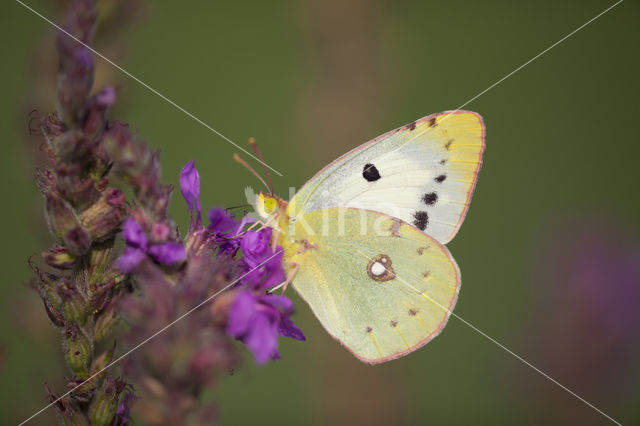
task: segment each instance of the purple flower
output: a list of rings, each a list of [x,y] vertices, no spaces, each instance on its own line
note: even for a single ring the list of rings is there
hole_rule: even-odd
[[[176,243],[169,242],[167,243],[159,244],[150,246],[148,250],[148,254],[158,262],[164,264],[173,264],[179,262],[185,258],[185,249],[183,245]]]
[[[238,223],[235,220],[227,211],[226,209],[220,208],[214,208],[209,211],[208,217],[211,224],[206,228],[212,232],[220,234],[224,234],[233,229],[237,228]]]
[[[243,282],[250,284],[262,290],[271,288],[285,280],[285,275],[282,267],[283,249],[279,246],[274,250],[271,248],[270,243],[272,233],[272,229],[267,227],[257,231],[246,231],[240,242],[240,247],[243,253],[245,265],[249,272],[243,279]]]
[[[111,86],[104,86],[95,96],[95,102],[100,106],[104,108],[110,107],[115,103],[116,99],[116,93],[115,89]]]
[[[134,218],[129,217],[124,223],[123,230],[126,246],[122,254],[117,263],[119,268],[126,273],[133,271],[148,255],[157,262],[162,264],[169,265],[177,263],[183,260],[186,255],[184,247],[180,244],[171,242],[156,244],[150,244],[144,231]]]
[[[221,253],[233,253],[239,248],[244,228],[248,223],[252,223],[256,220],[249,216],[244,216],[240,221],[236,221],[232,215],[225,209],[221,208],[214,208],[209,211],[209,218],[210,224],[207,228],[210,234],[210,241],[220,246]]]
[[[269,257],[273,253],[270,249],[270,242],[272,234],[272,229],[267,227],[261,230],[255,231],[250,230],[245,233],[242,239],[240,246],[243,252],[245,262],[246,262],[249,267],[254,267]]]
[[[124,236],[127,246],[143,250],[143,251],[147,249],[147,243],[148,243],[146,235],[142,227],[138,224],[136,220],[132,218],[128,218],[123,225],[123,232]]]
[[[201,223],[201,207],[199,199],[200,189],[200,177],[195,165],[195,161],[191,159],[183,168],[180,174],[180,184],[181,192],[188,205],[191,215],[191,228],[199,227]]]
[[[126,273],[128,273],[132,271],[144,260],[146,256],[144,251],[129,246],[124,249],[122,254],[120,258],[118,259],[117,264],[120,270]]]
[[[130,409],[132,404],[138,399],[133,392],[127,392],[120,403],[118,405],[116,413],[116,417],[119,425],[124,425],[128,424],[131,420],[130,415]]]
[[[235,298],[228,316],[227,333],[246,344],[254,355],[255,361],[259,364],[281,357],[277,350],[277,343],[278,335],[293,338],[299,340],[305,340],[303,333],[289,318],[293,311],[293,303],[288,297],[267,294],[257,295],[249,291],[241,291]]]

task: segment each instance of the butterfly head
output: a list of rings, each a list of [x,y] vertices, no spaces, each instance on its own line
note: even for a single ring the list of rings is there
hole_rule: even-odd
[[[283,207],[287,205],[283,200],[276,196],[261,192],[257,195],[256,204],[256,210],[260,215],[261,217],[265,219],[277,213]]]

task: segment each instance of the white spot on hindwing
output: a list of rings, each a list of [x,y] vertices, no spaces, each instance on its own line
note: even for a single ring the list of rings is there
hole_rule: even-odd
[[[368,263],[367,268],[367,272],[369,276],[374,280],[380,282],[388,281],[394,279],[395,275],[394,271],[392,267],[392,261],[387,255],[383,254],[378,254]]]
[[[372,265],[371,270],[372,274],[376,276],[379,276],[385,273],[386,272],[386,268],[384,266],[381,262],[376,262]]]

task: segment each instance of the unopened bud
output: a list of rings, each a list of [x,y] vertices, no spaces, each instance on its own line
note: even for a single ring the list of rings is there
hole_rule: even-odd
[[[87,231],[83,229],[74,211],[70,204],[59,196],[49,193],[46,197],[46,209],[47,219],[52,233],[65,243],[71,253],[77,255],[82,255],[88,250],[91,244],[91,238]]]
[[[70,130],[63,133],[53,140],[53,144],[57,157],[61,160],[66,161],[85,156],[91,148],[90,142],[80,130]]]
[[[43,301],[46,313],[51,322],[56,326],[61,327],[65,326],[65,320],[61,312],[52,306],[50,304],[46,297],[43,297]]]
[[[63,300],[61,304],[61,311],[66,320],[83,325],[87,318],[88,314],[86,304],[84,299],[78,291],[70,288],[62,289],[63,294]]]
[[[88,231],[82,227],[78,226],[70,230],[65,236],[64,241],[68,247],[70,252],[77,255],[81,255],[87,252],[91,245],[92,241],[91,237]]]
[[[91,363],[92,345],[84,334],[77,328],[77,327],[66,329],[65,348],[65,357],[70,368],[74,372],[75,376],[81,379],[86,379],[88,376]]]
[[[99,342],[106,338],[114,326],[118,323],[119,319],[118,312],[115,305],[109,306],[100,313],[97,318],[94,327],[94,338],[95,342]]]
[[[110,425],[116,413],[118,405],[119,393],[115,382],[110,376],[105,376],[102,386],[96,391],[89,407],[89,417],[91,424],[97,426]]]
[[[56,413],[60,424],[64,424],[66,426],[89,426],[89,422],[83,414],[74,409],[67,396],[59,397],[53,392],[45,382],[45,388],[49,395],[49,399],[56,409]]]
[[[66,248],[59,246],[54,246],[48,251],[42,253],[42,257],[47,264],[58,269],[69,269],[73,268],[76,262],[76,258],[72,255],[69,252]]]
[[[98,201],[82,213],[81,220],[82,224],[89,232],[94,240],[98,241],[103,240],[112,236],[118,231],[120,226],[126,217],[126,212],[123,206],[124,202],[124,196],[119,189],[111,188],[106,190]]]

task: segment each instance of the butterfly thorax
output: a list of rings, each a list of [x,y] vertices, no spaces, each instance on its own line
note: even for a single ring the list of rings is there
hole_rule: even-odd
[[[313,233],[301,232],[301,227],[297,226],[297,218],[291,218],[289,214],[289,203],[278,196],[260,193],[257,197],[256,204],[256,210],[260,214],[266,225],[273,229],[273,237],[278,245],[282,246],[284,251],[284,261],[288,264],[299,262],[304,255],[308,252],[317,249],[318,245],[314,237]]]

